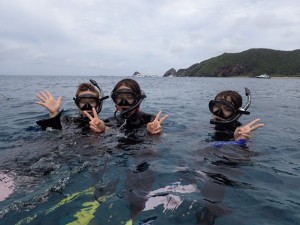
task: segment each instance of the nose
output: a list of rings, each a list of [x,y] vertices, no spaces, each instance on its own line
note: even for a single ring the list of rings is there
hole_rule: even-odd
[[[224,118],[224,113],[222,109],[221,108],[219,109],[215,111],[214,110],[214,115],[218,116],[219,117]]]

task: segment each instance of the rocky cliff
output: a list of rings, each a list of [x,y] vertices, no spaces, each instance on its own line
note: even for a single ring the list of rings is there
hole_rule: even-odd
[[[245,76],[253,77],[262,74],[268,74],[272,76],[300,76],[300,50],[288,51],[284,51],[268,49],[250,49],[239,53],[225,53],[219,56],[195,64],[185,69],[180,69],[172,76],[185,77],[183,76],[196,77],[222,77]],[[172,68],[165,73],[166,74],[174,73],[175,69]]]

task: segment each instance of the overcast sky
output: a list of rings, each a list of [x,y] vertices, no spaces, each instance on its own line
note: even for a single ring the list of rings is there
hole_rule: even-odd
[[[294,50],[300,48],[300,0],[148,0],[8,0],[0,0],[0,74],[57,75],[131,75],[136,71],[146,74],[155,74],[161,76],[170,68],[181,69],[226,52],[231,53],[239,52],[252,48],[267,48],[281,50]]]

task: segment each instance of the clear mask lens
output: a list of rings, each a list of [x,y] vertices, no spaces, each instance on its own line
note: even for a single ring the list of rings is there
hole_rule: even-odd
[[[126,89],[124,90],[123,91],[122,89],[117,91],[112,94],[112,98],[115,104],[119,106],[130,106],[134,105],[137,101],[137,97],[136,94],[131,91]]]
[[[231,102],[226,100],[212,100],[211,102],[210,100],[209,106],[210,112],[214,115],[224,119],[232,118],[231,117],[236,114],[236,110]]]
[[[78,103],[80,109],[81,108],[86,105],[88,104],[89,105],[92,107],[96,108],[97,106],[97,101],[94,99],[86,98],[81,98],[83,99],[79,99]]]
[[[83,95],[76,97],[75,102],[78,108],[82,110],[91,110],[93,108],[97,109],[97,108],[99,105],[99,100],[96,96],[89,94],[85,95]]]

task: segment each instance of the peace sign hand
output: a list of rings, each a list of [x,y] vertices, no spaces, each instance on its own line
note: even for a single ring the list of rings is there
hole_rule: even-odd
[[[261,123],[257,123],[261,120],[260,119],[256,119],[254,120],[242,127],[237,127],[234,133],[234,137],[236,141],[237,141],[241,139],[245,139],[250,140],[251,138],[251,132],[265,125],[266,124]]]
[[[55,99],[51,93],[49,91],[45,90],[46,91],[42,91],[37,94],[36,97],[42,100],[35,103],[43,106],[49,111],[50,115],[51,118],[56,116],[59,112],[62,102],[62,96],[58,97],[58,98],[56,101]]]
[[[99,118],[97,113],[94,107],[93,108],[93,118],[88,112],[84,111],[83,112],[90,120],[89,125],[90,123],[90,129],[95,132],[97,133],[101,133],[105,132],[106,128],[105,123]]]
[[[160,117],[160,116],[162,112],[160,111],[159,111],[154,120],[151,122],[147,124],[147,131],[152,134],[160,134],[162,132],[162,128],[161,124],[168,118],[168,115],[166,115],[161,118]]]

